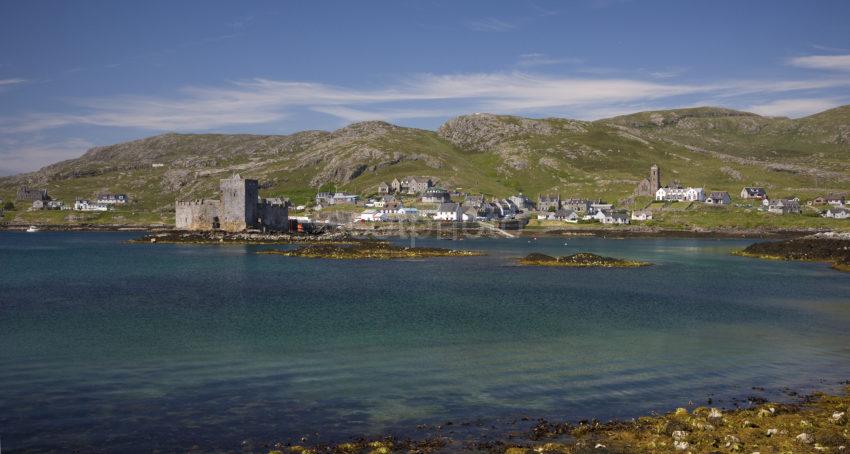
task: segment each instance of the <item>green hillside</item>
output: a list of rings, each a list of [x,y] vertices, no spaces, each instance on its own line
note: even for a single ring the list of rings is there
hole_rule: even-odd
[[[104,214],[81,214],[69,216],[68,212],[7,213],[6,218],[26,222],[172,223],[174,200],[216,196],[218,179],[236,173],[262,181],[262,195],[290,197],[295,203],[305,203],[322,186],[368,195],[375,192],[378,182],[409,175],[430,176],[445,188],[502,196],[521,191],[532,197],[545,192],[559,192],[563,197],[579,196],[618,201],[630,197],[637,182],[647,175],[651,163],[660,164],[663,184],[675,179],[685,184],[738,193],[742,186],[765,186],[773,196],[811,197],[819,193],[850,190],[850,105],[801,119],[771,118],[726,109],[702,108],[646,112],[590,122],[561,119],[537,119],[481,114],[462,116],[448,121],[436,131],[400,127],[382,122],[357,123],[332,132],[308,131],[285,136],[201,134],[167,134],[90,150],[80,158],[57,163],[32,173],[0,178],[0,198],[10,201],[21,184],[47,189],[54,198],[72,203],[75,198],[91,198],[102,192],[127,193],[133,201],[126,209]]]

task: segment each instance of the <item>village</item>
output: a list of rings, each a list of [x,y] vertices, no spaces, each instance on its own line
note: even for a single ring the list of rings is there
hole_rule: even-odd
[[[802,215],[805,207],[825,218],[850,219],[850,207],[846,206],[846,196],[842,194],[826,194],[804,202],[797,198],[771,198],[763,187],[744,187],[734,197],[727,191],[707,191],[701,187],[687,187],[675,180],[662,187],[660,167],[652,165],[648,176],[639,183],[630,199],[614,203],[598,199],[563,197],[559,194],[539,194],[535,201],[521,193],[504,198],[451,191],[441,187],[428,177],[407,177],[379,183],[374,194],[364,200],[358,194],[321,192],[316,195],[313,208],[316,212],[341,207],[362,207],[352,222],[371,223],[429,220],[448,222],[492,222],[517,221],[522,224],[532,221],[557,221],[567,223],[595,223],[619,225],[652,221],[655,213],[673,207],[684,209],[695,204],[716,207],[731,206],[736,199],[735,206],[747,206],[759,211],[777,215]],[[637,199],[649,200],[638,208]],[[299,206],[295,211],[304,211],[309,207]]]
[[[175,227],[179,230],[217,230],[232,231],[255,230],[275,232],[309,231],[314,224],[332,224],[357,228],[358,224],[437,222],[444,223],[488,223],[507,229],[520,229],[532,222],[538,225],[585,224],[625,225],[634,223],[651,225],[655,216],[664,211],[688,209],[697,205],[720,208],[734,206],[779,216],[807,215],[840,220],[850,219],[850,209],[845,194],[826,194],[803,201],[796,197],[772,197],[764,187],[744,187],[734,195],[726,191],[708,191],[702,187],[686,186],[675,179],[663,185],[659,165],[652,165],[646,178],[639,182],[631,197],[616,202],[594,199],[564,196],[558,193],[539,194],[533,199],[520,192],[505,198],[446,189],[428,176],[407,176],[380,183],[370,193],[318,192],[310,204],[292,206],[287,198],[260,198],[259,182],[236,175],[220,180],[220,198],[175,202]],[[72,204],[51,197],[47,190],[23,186],[18,191],[15,202],[0,203],[0,211],[26,207],[27,211],[60,210],[83,212],[106,212],[123,209],[132,199],[124,193],[100,193],[89,198],[77,197]]]

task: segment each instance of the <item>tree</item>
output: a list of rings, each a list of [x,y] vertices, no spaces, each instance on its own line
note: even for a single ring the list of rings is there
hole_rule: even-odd
[[[15,206],[13,202],[9,201],[4,204],[3,209],[9,211],[13,211],[15,210]]]

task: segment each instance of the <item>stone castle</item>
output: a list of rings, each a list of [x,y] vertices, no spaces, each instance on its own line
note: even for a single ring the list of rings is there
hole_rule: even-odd
[[[656,193],[661,186],[660,168],[655,164],[653,164],[650,169],[650,177],[642,179],[635,189],[634,195],[639,196],[648,196],[655,197]]]
[[[219,230],[230,232],[239,232],[251,229],[267,231],[286,232],[289,228],[288,203],[277,199],[259,199],[259,184],[257,180],[244,179],[238,173],[232,177],[220,180],[220,200],[208,199],[176,202],[175,224],[178,230],[194,230],[198,231]]]

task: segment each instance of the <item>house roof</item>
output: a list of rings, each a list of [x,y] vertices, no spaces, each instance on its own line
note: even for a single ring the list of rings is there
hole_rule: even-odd
[[[440,212],[453,212],[458,210],[459,205],[455,203],[441,203],[437,211]]]
[[[708,197],[711,198],[724,198],[730,195],[729,194],[729,193],[725,191],[717,191],[715,192],[711,192]]]
[[[560,196],[558,195],[547,195],[541,194],[538,198],[540,202],[555,202],[560,201]]]
[[[744,190],[750,195],[765,195],[765,189],[760,187],[745,187]]]

